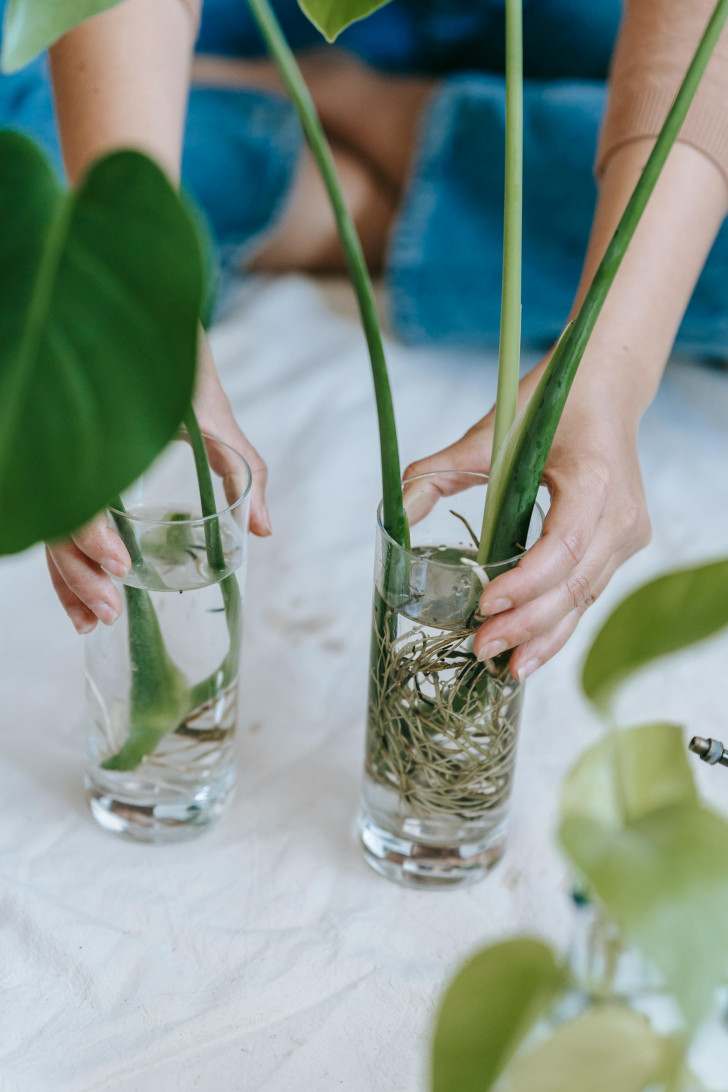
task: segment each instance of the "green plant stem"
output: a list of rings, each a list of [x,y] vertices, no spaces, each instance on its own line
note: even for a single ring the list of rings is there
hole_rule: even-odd
[[[498,380],[492,455],[495,459],[516,417],[520,363],[523,177],[523,61],[522,0],[506,0],[506,116],[503,266]]]
[[[400,463],[392,398],[381,333],[371,281],[357,231],[344,199],[333,156],[311,97],[298,65],[267,0],[248,0],[249,6],[298,114],[307,142],[316,162],[333,209],[339,236],[358,303],[369,352],[375,391],[379,428],[383,499],[383,523],[389,535],[401,546],[409,549],[409,527],[403,505]]]
[[[713,50],[728,17],[728,0],[718,0],[713,13],[645,167],[602,259],[576,317],[562,336],[524,413],[516,421],[493,467],[493,475],[502,479],[497,502],[487,506],[478,559],[481,564],[491,564],[505,560],[519,552],[517,543],[525,542],[534,505],[552,443],[569,392],[588,342],[625,253],[684,120]]]

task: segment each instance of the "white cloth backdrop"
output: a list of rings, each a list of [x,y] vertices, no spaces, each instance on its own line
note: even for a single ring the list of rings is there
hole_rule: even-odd
[[[529,683],[509,851],[498,869],[479,887],[434,894],[401,889],[380,878],[362,863],[354,831],[362,752],[378,456],[371,385],[364,347],[348,297],[298,277],[242,288],[213,337],[218,362],[239,418],[269,462],[273,539],[251,546],[239,745],[240,786],[231,814],[201,840],[166,848],[127,845],[94,827],[82,798],[82,647],[52,596],[40,549],[0,563],[2,758],[0,765],[0,1084],[5,1092],[132,1092],[219,1089],[223,1092],[424,1092],[433,1013],[443,984],[462,959],[482,942],[524,929],[565,943],[569,930],[566,872],[551,841],[560,779],[578,752],[595,737],[596,725],[577,689],[577,671],[589,634],[624,590],[671,564],[728,552],[728,372],[674,363],[642,428],[644,467],[655,532],[652,546],[622,570],[564,653]],[[494,399],[495,360],[478,355],[408,350],[391,344],[390,361],[405,463],[456,438]],[[644,677],[624,697],[625,716],[682,718],[703,735],[727,734],[724,639]],[[699,770],[712,799],[728,806],[728,771]]]

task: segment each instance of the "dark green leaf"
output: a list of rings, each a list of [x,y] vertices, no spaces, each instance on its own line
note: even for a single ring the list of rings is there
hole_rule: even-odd
[[[365,18],[376,10],[384,6],[390,0],[299,0],[299,6],[311,21],[330,43],[347,27],[357,21]]]
[[[622,602],[609,617],[591,646],[582,672],[582,686],[587,697],[602,708],[608,704],[619,684],[635,671],[658,658],[679,650],[713,635],[728,625],[728,558],[665,574],[639,588]]]
[[[720,938],[728,911],[728,824],[698,803],[679,732],[675,725],[649,725],[610,734],[582,757],[568,777],[564,789],[560,838],[566,853],[622,929],[628,942],[635,944],[656,967],[675,996],[689,1025],[694,1028],[710,1009],[715,990],[728,969],[728,951]]]
[[[487,1092],[493,1085],[535,1023],[549,1007],[565,985],[566,977],[550,948],[535,939],[516,939],[497,944],[478,953],[459,972],[447,990],[440,1009],[434,1040],[432,1087],[434,1092]]]
[[[4,15],[1,65],[4,72],[13,72],[23,67],[67,32],[87,19],[115,6],[121,0],[8,0]]]
[[[16,552],[39,540],[60,537],[87,521],[146,468],[175,432],[190,401],[195,372],[199,311],[202,293],[202,262],[195,228],[183,203],[161,170],[140,152],[118,152],[95,163],[78,191],[65,194],[40,150],[19,134],[0,132],[0,333],[0,510],[0,554]]]

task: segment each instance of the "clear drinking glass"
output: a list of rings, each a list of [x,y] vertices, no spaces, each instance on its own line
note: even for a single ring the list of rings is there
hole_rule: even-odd
[[[404,550],[383,530],[381,505],[378,515],[366,754],[360,832],[366,860],[382,875],[405,884],[435,887],[477,881],[503,855],[523,688],[508,672],[509,653],[482,664],[473,652],[473,637],[482,619],[476,614],[484,576],[491,579],[516,563],[522,555],[477,572],[473,570],[487,489],[487,475],[457,472],[465,491],[439,501],[427,517],[412,527],[412,549]],[[543,512],[535,508],[526,548],[541,535]]]
[[[134,565],[123,582],[112,576],[125,606],[119,620],[111,627],[99,625],[86,641],[87,727],[86,797],[96,821],[109,831],[147,842],[179,840],[201,831],[221,815],[232,798],[235,782],[234,734],[237,712],[239,659],[242,629],[241,589],[244,582],[251,473],[244,459],[221,441],[205,436],[210,465],[226,469],[222,479],[212,473],[217,515],[203,519],[193,452],[187,438],[181,434],[125,495],[121,507],[108,509],[108,520],[126,542]]]

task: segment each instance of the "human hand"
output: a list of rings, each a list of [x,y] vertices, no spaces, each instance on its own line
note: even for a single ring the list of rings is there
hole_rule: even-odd
[[[127,575],[131,567],[129,554],[116,532],[108,526],[104,515],[100,515],[66,541],[47,545],[46,557],[52,584],[61,603],[79,634],[91,633],[99,621],[109,626],[118,619],[122,608],[121,597],[105,570],[120,578]],[[205,336],[201,340],[195,408],[202,430],[217,437],[244,456],[250,467],[253,478],[251,490],[250,529],[255,535],[266,536],[272,532],[264,497],[267,470],[263,461],[238,427],[229,402],[221,386]],[[211,453],[212,470],[221,477],[227,497],[232,501],[241,495],[243,485],[237,460],[218,449]]]
[[[474,648],[480,660],[488,659],[514,648],[509,667],[514,677],[524,680],[564,646],[585,611],[602,592],[618,567],[649,542],[650,529],[637,451],[638,416],[631,407],[591,400],[588,390],[582,389],[576,400],[568,400],[543,475],[552,501],[544,525],[543,535],[516,567],[493,579],[480,597],[480,611],[487,619],[475,635]],[[455,444],[406,468],[404,478],[444,469],[489,472],[494,420],[493,410]],[[405,506],[412,524],[425,517],[439,497],[452,495],[466,486],[456,473],[444,474],[405,488]],[[542,369],[542,364],[521,381],[518,401],[522,404],[534,389]]]

